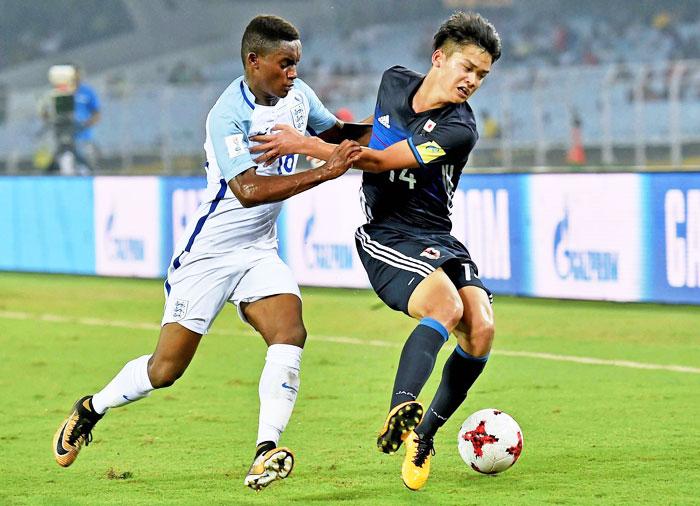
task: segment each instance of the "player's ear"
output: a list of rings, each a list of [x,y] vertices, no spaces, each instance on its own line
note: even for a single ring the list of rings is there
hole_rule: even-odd
[[[442,64],[444,62],[445,56],[444,51],[443,53],[442,49],[438,48],[433,52],[432,57],[432,65],[439,68]]]
[[[259,58],[257,54],[253,52],[251,52],[247,54],[246,59],[247,63],[252,67],[257,69],[259,66]]]

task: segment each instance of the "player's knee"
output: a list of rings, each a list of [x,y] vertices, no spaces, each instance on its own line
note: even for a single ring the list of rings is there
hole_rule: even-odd
[[[270,344],[286,344],[303,347],[307,336],[307,332],[303,323],[299,322],[300,323],[273,330],[266,340]]]
[[[488,354],[490,351],[495,334],[495,327],[492,321],[482,320],[473,324],[468,338],[471,355],[479,357]]]
[[[459,297],[447,297],[430,305],[425,312],[424,316],[432,318],[438,321],[444,325],[448,332],[452,332],[456,328],[460,321],[464,310],[463,305]]]
[[[153,361],[155,362],[149,364],[148,371],[148,375],[152,385],[155,389],[164,388],[171,386],[183,375],[184,369],[171,362],[166,363]]]

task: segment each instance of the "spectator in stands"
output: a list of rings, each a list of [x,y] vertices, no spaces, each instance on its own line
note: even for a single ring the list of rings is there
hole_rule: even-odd
[[[582,166],[586,164],[586,155],[582,137],[582,120],[580,114],[577,109],[573,108],[571,111],[571,144],[567,154],[567,162],[569,165]]]
[[[355,120],[354,116],[350,109],[346,107],[341,107],[335,111],[334,115],[343,122],[350,123],[354,122]]]
[[[484,109],[481,113],[483,128],[484,139],[496,139],[501,137],[501,129],[499,124],[497,120],[491,115],[489,111]]]

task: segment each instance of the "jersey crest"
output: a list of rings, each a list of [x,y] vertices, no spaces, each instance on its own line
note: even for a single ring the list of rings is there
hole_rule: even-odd
[[[299,103],[292,107],[291,111],[292,121],[294,128],[302,132],[304,131],[306,119],[305,110],[303,103]]]

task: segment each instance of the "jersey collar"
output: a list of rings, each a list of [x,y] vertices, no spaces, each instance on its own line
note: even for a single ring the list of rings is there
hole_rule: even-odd
[[[244,100],[248,105],[251,109],[255,109],[254,101],[255,103],[255,98],[244,79],[241,79],[240,84],[240,89],[242,96]]]

